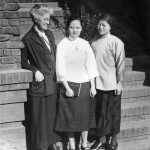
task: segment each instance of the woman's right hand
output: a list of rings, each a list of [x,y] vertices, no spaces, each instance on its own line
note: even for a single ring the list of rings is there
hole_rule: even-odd
[[[40,82],[44,80],[44,77],[42,73],[38,70],[37,72],[36,70],[35,76],[35,80],[36,82]]]
[[[66,91],[66,96],[71,97],[75,96],[74,95],[74,93],[72,89],[70,88],[69,87]]]

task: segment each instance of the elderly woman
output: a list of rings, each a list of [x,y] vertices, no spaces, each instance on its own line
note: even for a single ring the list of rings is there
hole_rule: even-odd
[[[33,20],[34,24],[28,33],[23,37],[22,41],[24,45],[21,50],[21,60],[22,68],[29,70],[33,72],[33,80],[29,88],[28,93],[28,99],[27,101],[30,120],[30,137],[31,145],[34,149],[38,149],[44,150],[54,143],[60,140],[60,137],[53,131],[55,119],[56,111],[56,90],[55,85],[56,81],[55,72],[55,50],[56,46],[52,32],[48,28],[49,21],[50,19],[51,9],[45,5],[41,4],[36,4],[31,10],[31,16]]]
[[[121,98],[122,84],[124,72],[125,65],[125,61],[124,44],[120,39],[110,33],[111,28],[113,24],[113,20],[114,20],[110,15],[106,14],[103,14],[99,16],[97,23],[98,36],[95,38],[92,44],[92,48],[94,52],[96,59],[97,64],[99,73],[99,75],[96,79],[96,87],[97,91],[96,100],[97,98],[96,105],[96,124],[97,126],[95,130],[94,130],[90,132],[95,135],[99,138],[98,139],[91,148],[93,150],[101,149],[116,150],[118,146],[117,137],[117,135],[120,131],[121,106]],[[111,136],[111,143],[108,144],[107,138],[108,136],[108,141],[110,136]]]

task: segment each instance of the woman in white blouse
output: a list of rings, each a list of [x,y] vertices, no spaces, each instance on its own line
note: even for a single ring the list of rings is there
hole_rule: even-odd
[[[114,19],[109,15],[107,14],[103,14],[99,16],[97,23],[98,36],[95,38],[92,44],[92,48],[94,52],[96,59],[97,64],[99,73],[99,75],[96,79],[96,87],[97,91],[96,100],[97,98],[96,105],[96,129],[90,132],[98,137],[98,139],[91,148],[93,150],[102,149],[116,150],[118,146],[117,137],[117,135],[120,131],[121,106],[121,98],[122,84],[124,72],[125,64],[125,60],[124,45],[122,41],[118,38],[117,37],[110,34],[110,32],[112,25]],[[110,136],[112,137],[111,141],[108,146],[107,140],[109,140]]]
[[[88,42],[81,38],[79,36],[82,30],[81,22],[80,18],[75,17],[71,16],[68,20],[67,24],[67,28],[69,36],[64,38],[57,46],[56,63],[56,67],[57,79],[59,83],[58,86],[59,90],[58,107],[58,111],[56,119],[55,130],[58,131],[66,132],[69,139],[70,149],[75,150],[75,143],[74,132],[81,132],[81,147],[84,149],[88,149],[87,144],[87,137],[89,129],[95,127],[95,119],[93,110],[94,106],[94,101],[93,97],[95,96],[96,92],[94,78],[98,76],[98,72],[94,54]],[[69,86],[68,82],[78,83],[81,88],[78,96],[75,95],[75,91]]]

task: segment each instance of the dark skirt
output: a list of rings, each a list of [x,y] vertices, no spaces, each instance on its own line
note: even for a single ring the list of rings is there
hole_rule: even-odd
[[[71,132],[78,132],[87,131],[91,128],[92,128],[96,127],[95,123],[94,108],[95,99],[91,98],[90,97],[90,83],[88,82],[81,84],[81,89],[79,97],[73,97],[71,98],[66,96],[65,94],[60,92],[60,90],[59,89],[58,107],[58,111],[56,119],[55,129],[56,131]]]
[[[29,119],[29,132],[30,146],[35,149],[44,149],[48,148],[51,144],[55,143],[61,140],[60,136],[57,135],[53,130],[54,130],[54,126],[56,114],[56,99],[53,93],[51,95],[43,97],[40,97],[28,96],[27,106]]]
[[[95,112],[96,124],[96,128],[91,130],[90,133],[100,137],[104,136],[108,134],[118,134],[120,131],[121,113],[121,95],[117,96],[115,96],[114,91],[105,91],[97,90],[96,99],[96,107]]]

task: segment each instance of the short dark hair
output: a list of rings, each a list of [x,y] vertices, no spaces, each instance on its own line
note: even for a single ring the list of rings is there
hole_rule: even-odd
[[[76,16],[70,16],[67,20],[66,29],[67,31],[72,21],[76,20],[80,21],[81,26],[82,26],[82,22],[80,17]]]
[[[109,14],[100,14],[98,17],[97,21],[97,25],[100,20],[104,20],[108,22],[108,24],[112,27],[114,23],[115,18]]]

